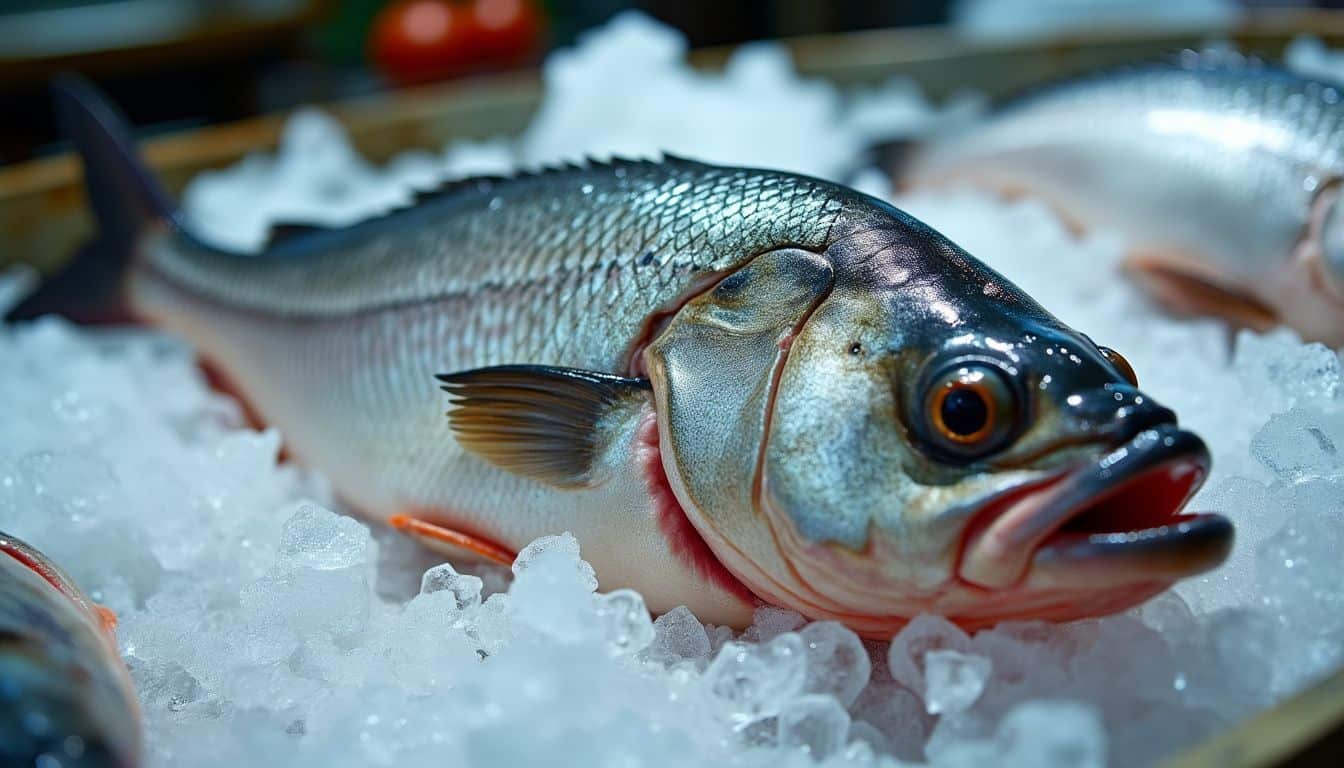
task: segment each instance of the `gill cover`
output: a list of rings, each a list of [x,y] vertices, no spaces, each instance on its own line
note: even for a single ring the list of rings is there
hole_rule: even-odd
[[[754,565],[768,570],[780,560],[767,532],[757,519],[756,494],[761,449],[767,433],[775,384],[793,335],[831,286],[835,275],[830,263],[815,253],[798,249],[782,249],[763,253],[684,306],[644,354],[657,405],[664,462],[669,479],[692,520],[713,547],[727,542],[740,557],[719,555],[731,569]]]

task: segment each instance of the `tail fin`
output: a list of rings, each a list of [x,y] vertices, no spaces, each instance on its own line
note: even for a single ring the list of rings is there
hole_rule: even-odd
[[[11,312],[7,319],[23,319],[54,312],[82,321],[125,319],[129,316],[121,299],[122,277],[132,258],[138,236],[151,222],[175,222],[173,202],[143,162],[130,136],[125,118],[90,82],[75,75],[60,76],[52,86],[56,117],[65,135],[72,141],[82,160],[87,194],[99,231],[94,241],[81,249],[67,266]]]

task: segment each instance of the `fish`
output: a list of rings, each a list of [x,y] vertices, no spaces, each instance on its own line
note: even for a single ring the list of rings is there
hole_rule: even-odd
[[[1344,175],[1344,103],[1339,86],[1312,80],[1239,56],[1188,51],[1174,60],[1105,71],[1043,86],[1012,99],[984,119],[916,143],[900,152],[894,173],[904,190],[973,187],[1012,197],[1042,198],[1075,231],[1119,231],[1128,249],[1122,271],[1156,303],[1177,315],[1212,316],[1259,331],[1289,325],[1306,339],[1344,346],[1344,207],[1339,198]]]
[[[132,768],[140,763],[140,713],[132,683],[116,647],[113,615],[87,598],[62,571],[38,550],[10,535],[0,531],[0,766],[64,766],[68,768]]]
[[[777,171],[716,166],[687,159],[593,161],[499,177],[446,182],[408,207],[340,229],[279,225],[261,254],[232,253],[199,240],[137,158],[123,119],[87,85],[68,81],[58,93],[58,113],[80,151],[103,245],[87,253],[125,253],[119,292],[134,316],[187,339],[263,422],[279,428],[291,459],[326,472],[344,505],[450,555],[507,563],[531,540],[568,531],[577,538],[603,589],[635,588],[655,613],[686,605],[703,621],[744,627],[763,603],[842,622],[867,637],[887,637],[917,614],[936,611],[970,628],[1019,617],[1064,620],[1121,610],[1225,559],[1234,533],[1226,516],[1183,511],[1211,467],[1206,445],[1138,387],[1127,361],[1056,319],[1017,287],[928,226],[881,200],[823,180]]]

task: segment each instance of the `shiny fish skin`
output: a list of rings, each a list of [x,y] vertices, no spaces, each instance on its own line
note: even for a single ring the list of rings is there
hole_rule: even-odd
[[[303,233],[254,257],[211,250],[178,225],[166,197],[138,163],[110,109],[86,84],[68,83],[58,106],[82,154],[104,242],[130,254],[123,289],[134,313],[190,339],[266,422],[279,428],[293,457],[324,472],[356,511],[427,539],[437,539],[502,562],[538,536],[572,531],[604,589],[634,587],[658,613],[685,604],[704,622],[745,626],[760,601],[781,605],[882,638],[920,612],[939,612],[972,628],[1008,618],[1070,619],[1123,609],[1226,557],[1231,525],[1217,515],[1175,515],[1208,471],[1208,453],[1199,438],[1176,427],[1174,414],[1146,397],[1109,352],[1058,321],[1019,289],[935,231],[886,203],[837,185],[786,173],[712,166],[685,160],[610,163],[450,185],[407,209],[347,229]]]
[[[246,398],[271,423],[281,426],[290,453],[330,474],[342,496],[375,518],[411,510],[451,510],[454,522],[519,548],[538,535],[566,530],[579,534],[589,557],[618,560],[606,570],[616,578],[666,558],[666,542],[642,520],[651,514],[643,483],[621,483],[602,492],[555,494],[533,481],[500,473],[461,451],[452,437],[433,378],[437,373],[521,362],[623,373],[649,315],[670,307],[701,278],[726,270],[767,249],[790,245],[821,249],[842,206],[846,190],[811,179],[669,159],[663,162],[622,162],[456,185],[420,206],[344,230],[319,233],[251,259],[201,248],[172,235],[151,236],[128,286],[134,310],[159,325],[182,332],[245,388]],[[673,573],[664,579],[669,596],[697,582],[693,574]],[[613,507],[636,518],[629,526],[609,514]]]
[[[969,185],[1041,197],[1078,227],[1120,230],[1137,251],[1153,255],[1165,265],[1265,303],[1309,336],[1335,341],[1344,335],[1339,309],[1344,298],[1344,260],[1332,250],[1315,256],[1318,271],[1302,279],[1289,275],[1303,240],[1321,240],[1308,231],[1313,208],[1323,191],[1332,190],[1344,173],[1344,104],[1337,88],[1249,62],[1189,55],[1181,64],[1143,66],[1057,84],[1010,103],[983,122],[947,136],[934,138],[913,152],[899,175],[907,187]],[[1314,306],[1299,310],[1304,294]]]
[[[138,712],[125,670],[85,599],[56,572],[69,594],[5,551],[0,551],[0,766],[60,765],[69,768],[131,768],[138,760],[139,727]],[[40,553],[0,532],[0,550],[19,548],[30,560],[42,562]]]

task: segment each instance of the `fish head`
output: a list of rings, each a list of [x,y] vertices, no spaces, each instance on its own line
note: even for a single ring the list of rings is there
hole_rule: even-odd
[[[839,238],[804,271],[817,290],[792,304],[797,319],[771,350],[732,339],[731,353],[701,351],[697,374],[676,371],[696,356],[666,356],[653,388],[690,387],[659,402],[699,399],[694,415],[660,412],[669,479],[692,520],[723,564],[759,596],[814,618],[836,618],[865,634],[883,637],[920,612],[939,612],[971,628],[1018,617],[1065,620],[1121,610],[1223,560],[1231,544],[1231,524],[1219,515],[1187,516],[1180,511],[1209,471],[1209,455],[1200,438],[1177,427],[1175,415],[1140,391],[1125,360],[1058,321],[1019,289],[936,233],[891,208],[889,219]],[[700,344],[724,342],[724,338],[699,337]]]

